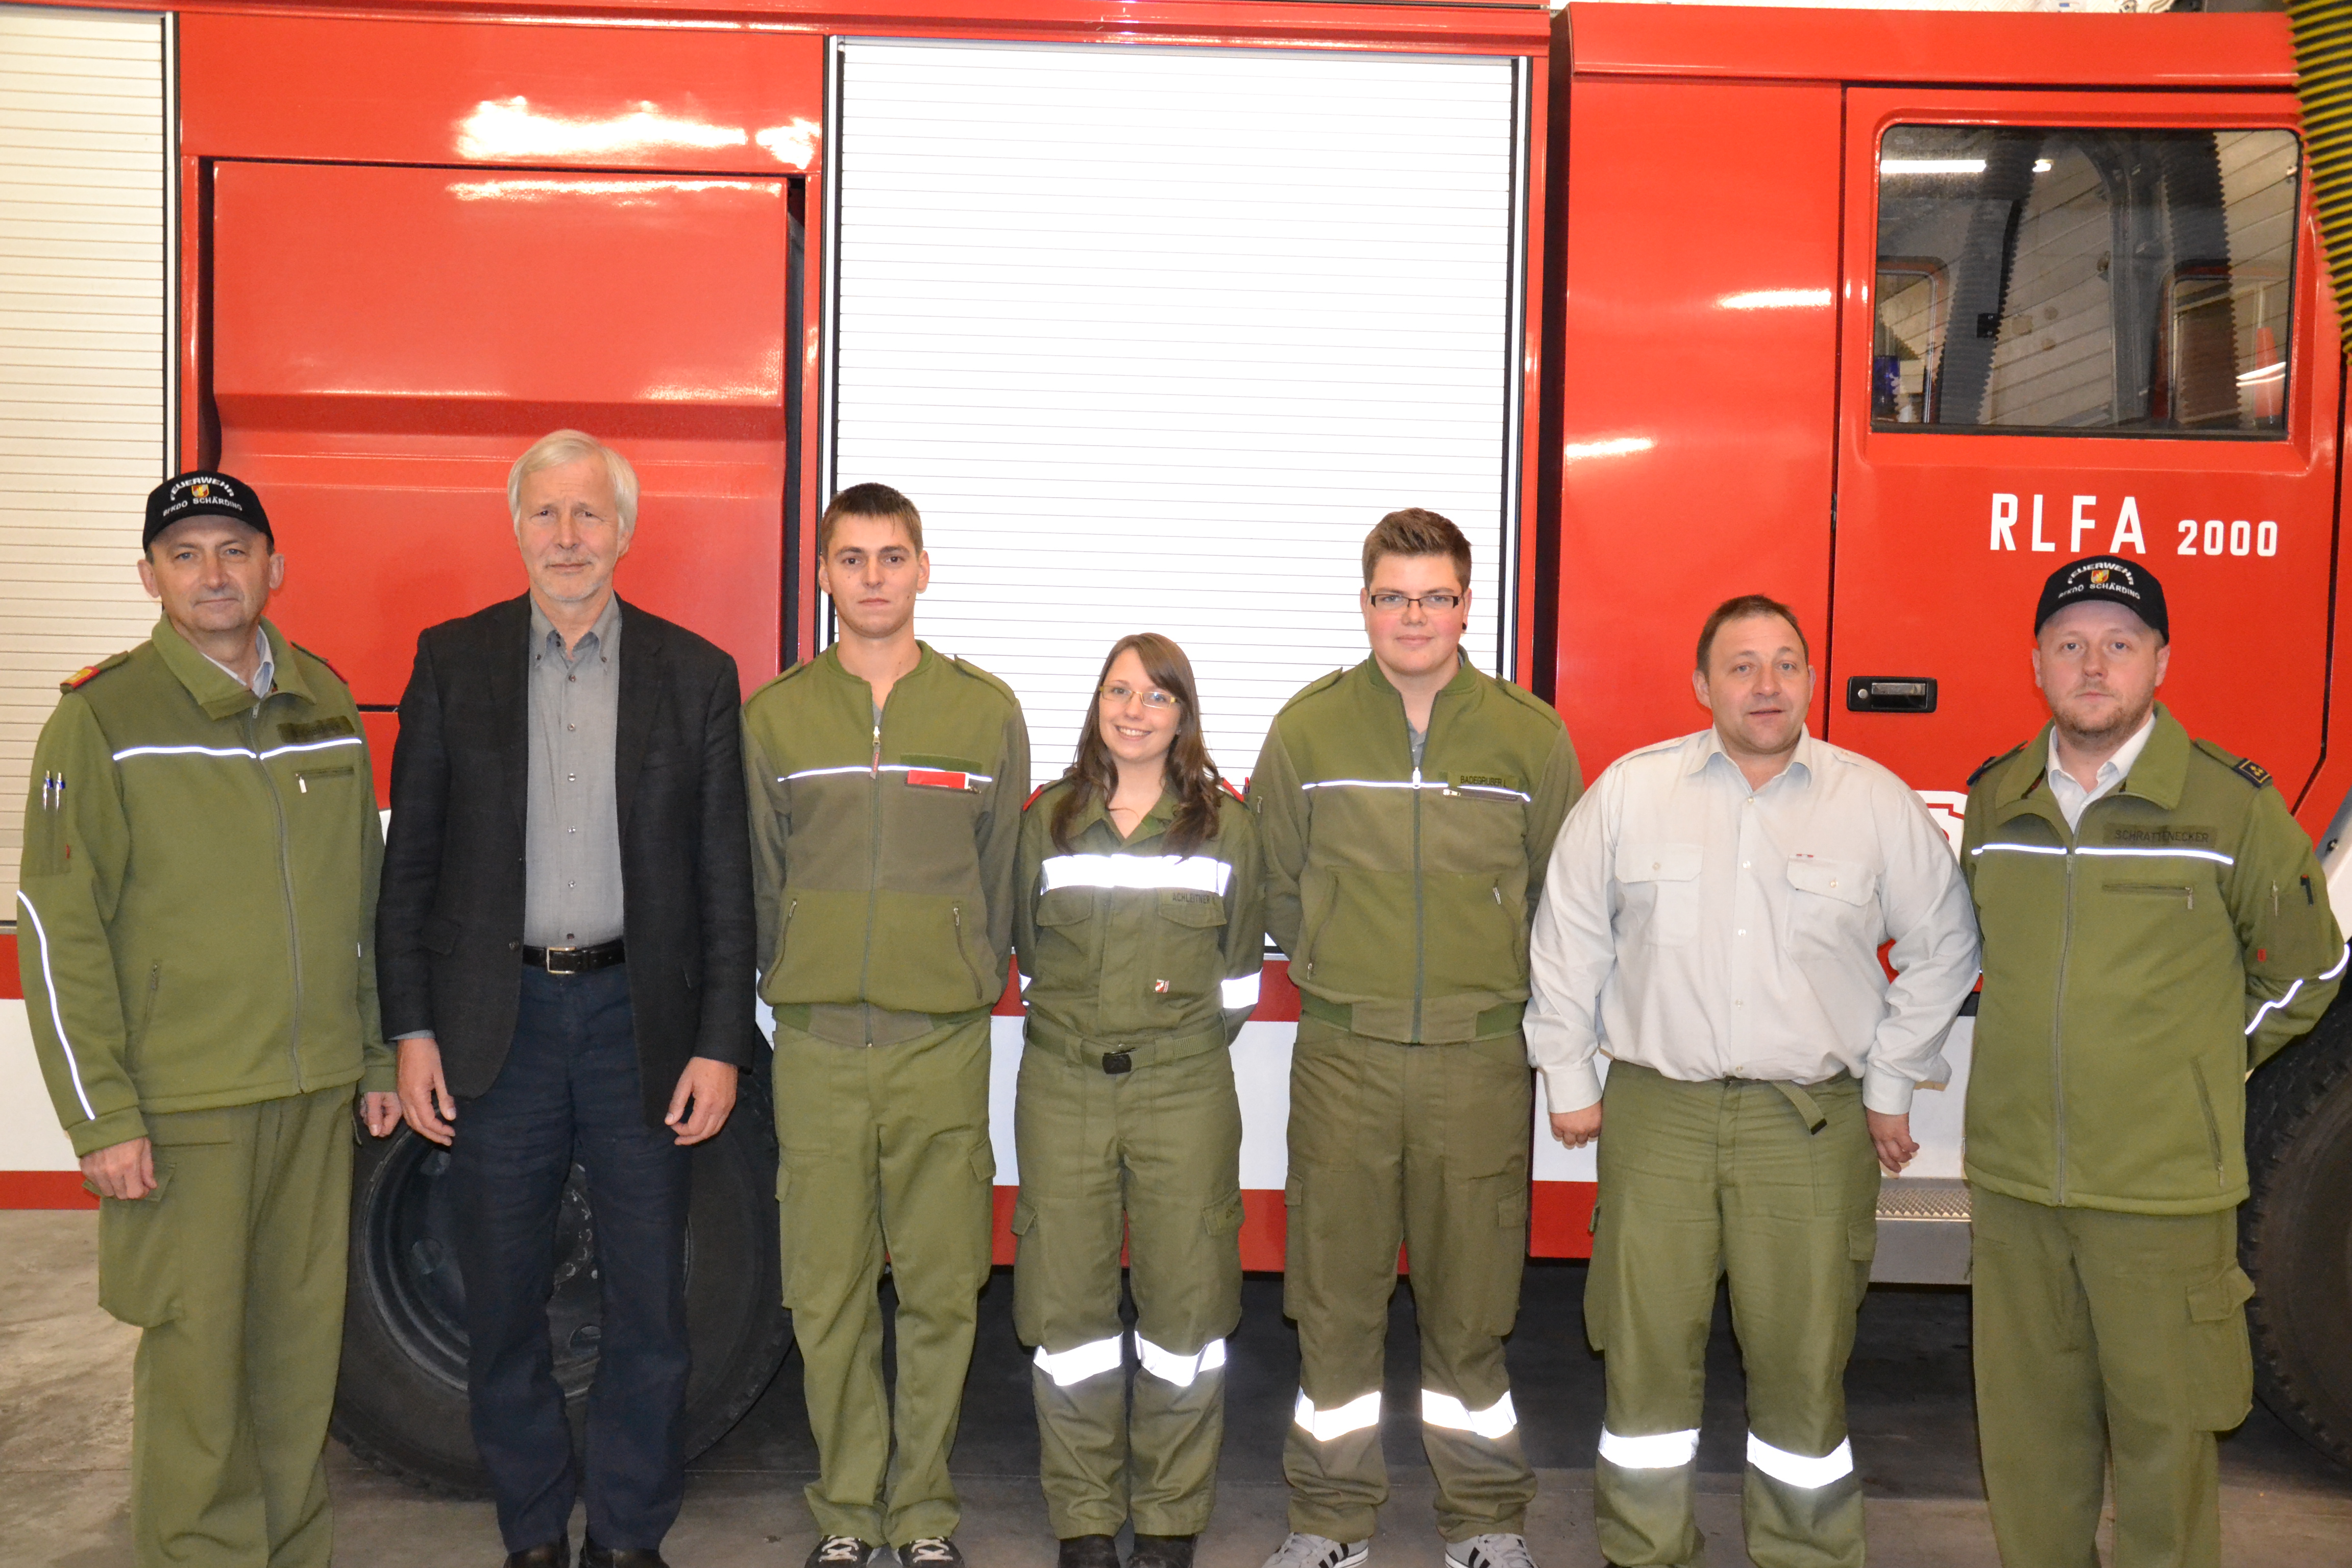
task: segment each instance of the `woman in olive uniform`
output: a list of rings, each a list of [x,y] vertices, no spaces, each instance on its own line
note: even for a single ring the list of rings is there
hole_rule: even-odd
[[[1033,1382],[1041,1436],[1043,1482],[1064,1568],[1119,1568],[1113,1536],[1130,1519],[1138,1533],[1129,1568],[1187,1568],[1211,1510],[1223,1419],[1224,1339],[1239,1320],[1239,1110],[1227,1048],[1257,1000],[1263,935],[1255,822],[1208,760],[1191,663],[1170,638],[1147,633],[1122,638],[1108,658],[1069,773],[1031,797],[1022,826],[1015,937],[1028,1013],[1017,1100],[1016,1328],[1035,1352]],[[1122,1242],[1127,1247],[1137,1313],[1131,1362],[1120,1318]]]

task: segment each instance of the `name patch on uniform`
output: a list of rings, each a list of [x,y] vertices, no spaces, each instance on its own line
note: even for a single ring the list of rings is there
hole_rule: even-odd
[[[2176,846],[2210,846],[2214,840],[2214,832],[2210,827],[2165,825],[2151,826],[2116,826],[2107,832],[2105,843],[2119,847],[2162,847]]]
[[[909,785],[962,791],[971,787],[968,774],[962,772],[927,768],[910,768],[906,776]]]
[[[1486,787],[1518,791],[1522,786],[1516,776],[1473,773],[1451,774],[1448,781],[1457,787]]]
[[[1218,895],[1203,891],[1176,890],[1166,894],[1171,902],[1209,904],[1220,901]]]
[[[284,721],[277,726],[280,742],[289,744],[300,744],[335,737],[349,736],[356,733],[356,727],[349,717],[344,715],[333,715],[320,720],[306,721]]]

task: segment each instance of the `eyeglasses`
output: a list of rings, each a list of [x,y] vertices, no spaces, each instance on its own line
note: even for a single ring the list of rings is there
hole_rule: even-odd
[[[1385,614],[1397,614],[1409,605],[1418,605],[1428,611],[1441,613],[1453,610],[1462,603],[1462,595],[1454,592],[1439,591],[1415,596],[1390,591],[1375,592],[1369,596],[1371,608]]]
[[[1099,688],[1099,697],[1115,706],[1123,706],[1139,696],[1146,708],[1156,710],[1165,710],[1180,706],[1180,700],[1172,694],[1156,688],[1139,690],[1124,684],[1114,682]]]

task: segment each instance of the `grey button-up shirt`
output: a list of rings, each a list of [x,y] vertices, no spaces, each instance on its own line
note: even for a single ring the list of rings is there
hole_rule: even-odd
[[[539,947],[594,945],[624,934],[624,885],[618,833],[615,775],[621,616],[616,595],[571,652],[535,603],[532,607],[527,720],[530,731],[526,829],[525,944]]]

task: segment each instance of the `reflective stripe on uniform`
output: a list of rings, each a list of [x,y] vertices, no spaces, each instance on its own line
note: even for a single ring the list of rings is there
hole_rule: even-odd
[[[1261,973],[1254,972],[1246,975],[1225,979],[1220,984],[1221,1004],[1225,1009],[1234,1010],[1255,1006],[1261,997]]]
[[[40,959],[44,987],[47,992],[55,1031],[65,1056],[78,1100],[89,1119],[94,1121],[98,1118],[89,1100],[79,1074],[78,1062],[64,1026],[50,963],[45,929],[29,897],[20,888],[17,896],[33,925]]]
[[[1465,784],[1454,784],[1443,780],[1424,780],[1417,777],[1408,780],[1332,779],[1302,783],[1298,787],[1307,791],[1328,788],[1398,789],[1482,794],[1523,801],[1532,801],[1528,793],[1499,785]]]
[[[1454,1430],[1466,1431],[1490,1441],[1501,1439],[1516,1429],[1516,1415],[1510,1395],[1507,1391],[1495,1404],[1482,1410],[1471,1411],[1456,1396],[1424,1388],[1422,1394],[1422,1418],[1426,1425]]]
[[[1076,854],[1046,858],[1042,863],[1045,892],[1068,887],[1139,890],[1179,889],[1223,895],[1231,879],[1232,868],[1226,862],[1209,857],[1141,856],[1106,854]]]
[[[1138,1332],[1134,1338],[1141,1369],[1160,1380],[1180,1388],[1189,1386],[1198,1376],[1222,1368],[1226,1362],[1225,1342],[1222,1337],[1209,1342],[1198,1352],[1189,1355],[1171,1352],[1152,1342]]]
[[[245,747],[216,748],[194,745],[175,746],[134,746],[112,753],[112,760],[118,763],[132,757],[164,755],[197,755],[264,761],[282,755],[357,746],[363,744],[361,737],[350,736],[320,742],[284,745],[259,752]]]
[[[900,764],[853,764],[804,769],[779,777],[776,782],[786,783],[812,777],[847,774],[910,773],[950,774],[950,770]],[[964,771],[960,776],[969,784],[986,784],[993,782],[993,775]]]
[[[2234,858],[2216,851],[2179,847],[2140,847],[2078,846],[2071,851],[2064,847],[1994,842],[1978,846],[1970,854],[1979,857],[1989,852],[2016,853],[2063,857],[2071,853],[2090,857],[2118,858],[2185,858],[2201,859],[2226,866],[2234,866]]]
[[[1327,1410],[1318,1410],[1301,1389],[1295,1411],[1295,1423],[1318,1442],[1328,1442],[1345,1435],[1376,1426],[1381,1418],[1381,1394],[1377,1390],[1341,1405]]]
[[[1598,1457],[1622,1469],[1664,1469],[1683,1467],[1695,1461],[1699,1439],[1699,1429],[1633,1436],[1618,1435],[1603,1426],[1598,1445]]]
[[[1041,1346],[1034,1352],[1034,1364],[1058,1386],[1065,1387],[1118,1368],[1122,1363],[1123,1334],[1087,1343],[1061,1352],[1049,1352]]]
[[[2269,1012],[2286,1006],[2294,1001],[2305,981],[2298,978],[2283,996],[2263,1004],[2245,1026],[2244,1033],[2249,1037],[2254,1033]],[[2345,972],[2347,963],[2352,961],[2352,942],[2348,942],[2332,969],[2315,977],[2321,983],[2335,980]]]
[[[1765,1475],[1786,1485],[1811,1489],[1824,1486],[1850,1475],[1853,1468],[1850,1439],[1842,1441],[1830,1454],[1817,1458],[1800,1455],[1769,1444],[1750,1431],[1748,1443],[1748,1462]]]

